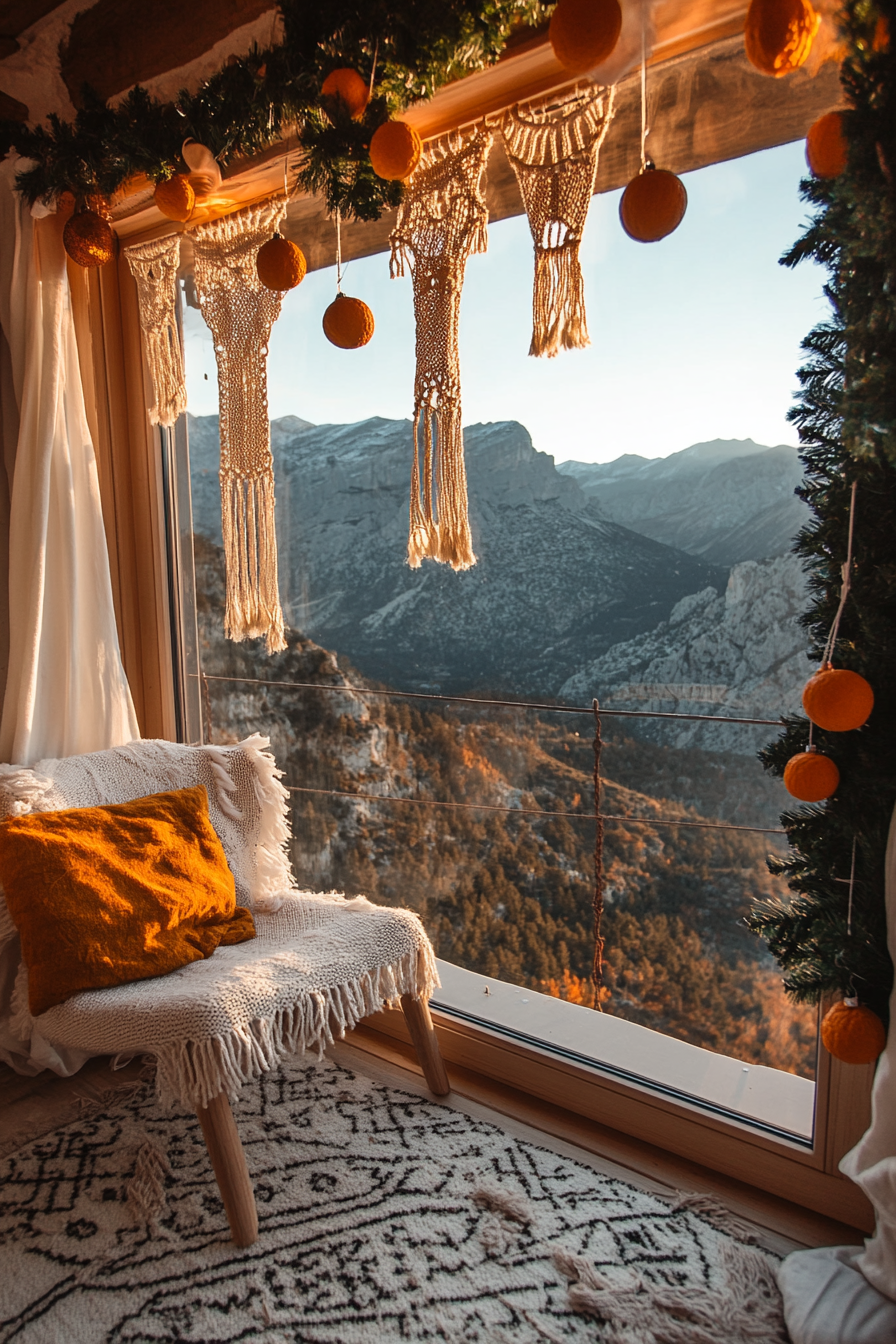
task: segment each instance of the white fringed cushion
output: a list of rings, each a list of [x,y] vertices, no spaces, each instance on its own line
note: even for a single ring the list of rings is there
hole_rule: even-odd
[[[417,914],[374,905],[362,897],[347,901],[339,894],[289,893],[276,913],[256,915],[257,938],[251,942],[217,949],[211,957],[156,979],[79,994],[35,1020],[41,1033],[54,1044],[87,1049],[93,1054],[146,1053],[156,1055],[159,1096],[196,1108],[223,1090],[234,1097],[242,1084],[275,1067],[286,1054],[324,1046],[387,1003],[397,1007],[401,994],[429,996],[438,982],[433,952]]]
[[[142,741],[98,753],[39,763],[33,771],[0,766],[0,816],[129,801],[155,792],[206,785],[210,817],[234,874],[238,902],[253,909],[258,937],[250,943],[218,949],[209,959],[155,979],[80,994],[32,1020],[27,1010],[27,975],[19,965],[14,992],[3,1000],[2,986],[12,982],[10,958],[18,959],[18,940],[0,895],[0,1054],[21,1069],[23,1061],[71,1073],[89,1054],[146,1053],[157,1056],[159,1095],[196,1107],[223,1090],[234,1096],[241,1084],[274,1067],[286,1053],[324,1046],[370,1013],[406,994],[428,997],[438,983],[432,949],[418,917],[411,912],[374,906],[366,899],[298,892],[288,861],[288,797],[265,738],[256,735],[233,747],[191,747],[163,741]]]

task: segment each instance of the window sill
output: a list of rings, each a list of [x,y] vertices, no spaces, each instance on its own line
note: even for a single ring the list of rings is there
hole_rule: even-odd
[[[478,1023],[512,1039],[551,1050],[575,1062],[722,1115],[750,1123],[765,1132],[810,1146],[813,1138],[816,1087],[813,1081],[764,1066],[756,1066],[695,1046],[634,1023],[477,974],[440,960],[438,964],[442,987],[433,997],[432,1008],[468,1022]]]

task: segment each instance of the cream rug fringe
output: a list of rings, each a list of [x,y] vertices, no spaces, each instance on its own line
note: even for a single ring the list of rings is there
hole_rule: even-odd
[[[597,1317],[606,1326],[601,1338],[607,1344],[723,1344],[788,1344],[774,1268],[768,1257],[749,1247],[726,1243],[721,1247],[721,1258],[727,1282],[716,1291],[690,1285],[681,1289],[650,1284],[632,1271],[615,1272],[612,1277],[600,1273],[588,1258],[557,1248],[553,1254],[554,1265],[570,1281],[569,1302],[574,1310]]]

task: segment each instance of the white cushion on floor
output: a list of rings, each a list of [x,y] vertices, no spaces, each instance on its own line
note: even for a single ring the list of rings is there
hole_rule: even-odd
[[[783,1261],[778,1272],[778,1280],[784,1302],[785,1319],[793,1344],[896,1344],[896,1302],[880,1294],[854,1265],[863,1252],[863,1247],[833,1247],[794,1252]]]

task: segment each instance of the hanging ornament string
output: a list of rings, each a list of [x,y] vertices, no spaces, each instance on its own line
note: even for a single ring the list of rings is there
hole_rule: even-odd
[[[849,882],[847,919],[847,938],[852,937],[852,932],[853,909],[856,863],[856,847],[857,841],[854,835],[852,844],[851,867]]]
[[[830,665],[839,632],[840,623],[850,591],[853,553],[853,546],[857,482],[853,481],[851,489],[847,547],[847,556],[841,567],[841,586],[839,604],[822,654],[822,670]],[[809,725],[808,750],[814,750],[814,721],[810,716]]]
[[[823,665],[829,664],[831,660],[838,636],[841,619],[850,590],[852,562],[856,494],[857,486],[857,481],[853,481],[851,490],[848,531],[847,556],[841,568],[841,576],[842,580],[839,605],[825,647],[822,660]]]
[[[641,139],[640,143],[641,157],[641,173],[645,171],[647,162],[646,149],[646,140],[649,133],[649,127],[647,123],[646,65],[646,4],[642,11],[642,48],[641,71]]]
[[[337,293],[337,294],[342,295],[342,261],[341,238],[341,212],[338,206],[335,212],[336,242]]]
[[[373,95],[378,53],[378,37],[376,40],[371,70],[369,86],[369,99],[372,99]]]
[[[594,739],[593,743],[594,761],[593,779],[594,785],[594,812],[595,822],[593,911],[594,915],[594,952],[592,974],[595,987],[595,1008],[603,1012],[601,996],[603,978],[603,958],[604,940],[601,930],[604,903],[603,860],[603,821],[600,810],[601,777],[600,768],[602,741],[598,698],[593,699]]]

